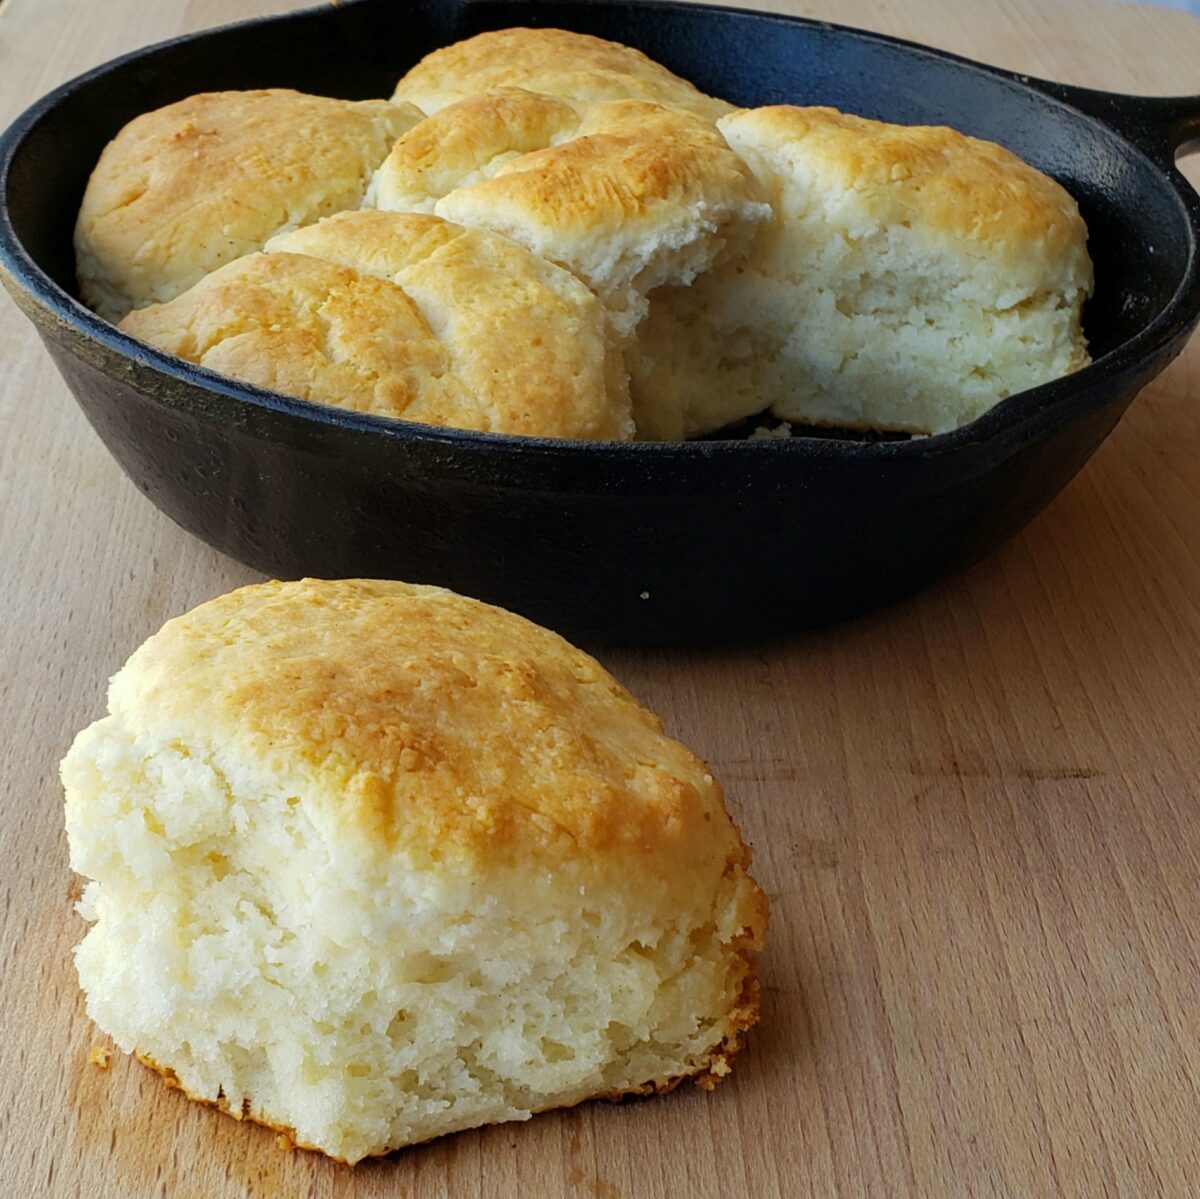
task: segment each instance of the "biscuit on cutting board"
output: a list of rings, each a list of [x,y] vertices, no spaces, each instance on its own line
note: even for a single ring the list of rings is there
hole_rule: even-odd
[[[708,1087],[723,1077],[758,1011],[753,959],[765,933],[766,900],[747,873],[749,854],[706,767],[589,656],[517,615],[435,588],[388,581],[308,581],[247,586],[170,621],[138,650],[111,682],[108,714],[79,735],[62,765],[71,866],[89,879],[79,908],[91,925],[75,956],[90,1015],[124,1050],[136,1052],[191,1096],[284,1131],[295,1142],[349,1162],[455,1131],[600,1097],[667,1090],[687,1076]]]

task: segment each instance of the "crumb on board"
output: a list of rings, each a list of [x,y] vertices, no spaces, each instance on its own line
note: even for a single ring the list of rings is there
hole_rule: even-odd
[[[716,1088],[720,1081],[731,1073],[732,1069],[724,1055],[716,1056],[705,1073],[696,1077],[695,1082],[699,1088],[710,1092]]]
[[[100,1044],[93,1044],[88,1053],[88,1061],[93,1065],[102,1070],[107,1070],[110,1065],[113,1051],[110,1047]]]
[[[276,1145],[281,1151],[290,1152],[295,1149],[295,1144],[291,1138],[286,1133],[278,1133],[276,1137]]]

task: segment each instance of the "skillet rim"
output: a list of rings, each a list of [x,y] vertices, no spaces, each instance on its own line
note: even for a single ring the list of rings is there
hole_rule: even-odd
[[[135,368],[127,382],[160,402],[179,407],[176,396],[160,394],[160,386],[197,390],[282,417],[386,439],[429,443],[436,447],[528,457],[564,454],[641,460],[701,459],[722,456],[789,454],[806,458],[883,460],[932,457],[1005,438],[1024,438],[1117,377],[1152,361],[1193,326],[1200,314],[1200,197],[1173,163],[1178,148],[1166,127],[1152,130],[1164,144],[1152,148],[1122,128],[1122,117],[1156,106],[1200,108],[1200,98],[1134,96],[1059,83],[984,63],[917,42],[823,20],[718,4],[696,4],[672,0],[545,0],[555,8],[608,7],[710,12],[820,30],[841,38],[870,42],[950,63],[1007,83],[1112,138],[1159,177],[1180,209],[1187,233],[1187,260],[1178,286],[1163,310],[1139,332],[1081,370],[1005,398],[970,423],[948,432],[900,440],[862,441],[816,436],[660,441],[589,441],[473,431],[348,411],[292,397],[235,380],[148,346],[109,324],[58,285],[33,259],[11,225],[8,200],[12,163],[29,134],[51,112],[80,89],[139,60],[234,29],[304,21],[331,14],[326,4],[229,23],[147,45],[105,62],[60,84],[20,113],[0,136],[0,278],[29,297],[51,321],[80,339],[73,348],[111,375],[107,359],[115,355]],[[1109,104],[1117,120],[1107,120],[1089,109],[1089,102]],[[343,0],[343,9],[387,0]]]

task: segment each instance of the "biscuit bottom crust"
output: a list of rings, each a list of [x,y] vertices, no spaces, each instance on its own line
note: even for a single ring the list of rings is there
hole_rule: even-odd
[[[759,991],[753,954],[744,950],[740,955],[745,964],[746,974],[742,991],[728,1018],[728,1031],[723,1040],[686,1072],[651,1080],[621,1091],[601,1091],[568,1103],[557,1103],[533,1109],[530,1115],[565,1109],[596,1101],[619,1103],[632,1099],[668,1094],[689,1079],[698,1087],[710,1092],[732,1073],[732,1059],[746,1047],[746,1033],[757,1024],[760,1016]],[[251,1097],[247,1096],[236,1109],[220,1093],[213,1099],[193,1093],[180,1081],[174,1070],[155,1061],[149,1054],[135,1048],[134,1055],[141,1064],[159,1075],[168,1088],[179,1090],[190,1100],[218,1110],[240,1121],[247,1120],[276,1132],[287,1139],[293,1147],[320,1153],[334,1161],[353,1167],[360,1160],[384,1157],[401,1149],[428,1143],[450,1133],[443,1133],[370,1152],[360,1159],[349,1160],[302,1139],[293,1127],[255,1108]],[[491,1121],[486,1123],[501,1123],[510,1121]]]

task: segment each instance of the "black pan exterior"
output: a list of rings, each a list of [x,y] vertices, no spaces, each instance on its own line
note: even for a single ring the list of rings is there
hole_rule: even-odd
[[[1178,353],[1200,314],[1195,248],[1200,206],[1170,161],[1200,122],[1200,102],[1137,101],[1027,81],[904,43],[812,22],[649,2],[429,3],[355,2],[195,36],[126,58],[62,88],[20,119],[0,142],[0,269],[96,430],[136,484],[184,528],[256,569],[278,576],[382,576],[434,582],[505,605],[588,642],[691,643],[764,635],[844,618],[896,598],[978,557],[1025,525],[1081,467],[1143,385]],[[925,440],[867,443],[824,438],[619,445],[500,437],[394,422],[326,409],[231,382],[131,341],[74,302],[71,230],[86,179],[104,143],[132,116],[202,89],[280,85],[350,97],[388,94],[397,76],[431,48],[487,28],[539,23],[593,32],[638,46],[706,89],[744,103],[824,103],[900,122],[944,123],[1001,142],[1060,179],[1079,198],[1090,228],[1098,291],[1085,317],[1097,363],[1074,376],[1012,398],[967,428]]]

